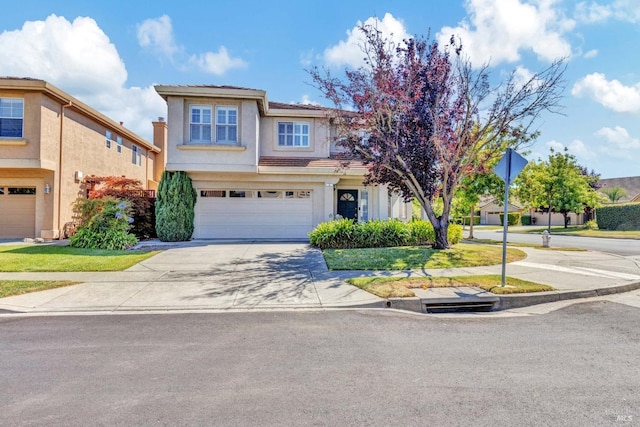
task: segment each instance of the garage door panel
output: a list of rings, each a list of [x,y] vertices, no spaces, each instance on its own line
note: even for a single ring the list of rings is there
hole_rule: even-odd
[[[4,190],[4,194],[0,194],[0,238],[16,238],[35,237],[35,214],[36,196],[24,194],[9,194]]]
[[[195,230],[194,237],[199,238],[305,238],[312,227],[312,198],[240,198],[218,197],[199,197],[196,207]]]

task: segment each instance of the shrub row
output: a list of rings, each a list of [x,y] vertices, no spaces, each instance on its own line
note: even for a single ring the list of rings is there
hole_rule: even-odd
[[[520,225],[521,223],[521,214],[517,212],[511,212],[509,213],[508,214],[508,225]],[[501,225],[504,225],[504,214],[500,214],[500,221]]]
[[[635,203],[633,204],[629,204],[609,205],[598,208],[596,212],[597,224],[599,229],[626,231],[631,230],[640,230],[640,203]]]
[[[309,233],[310,244],[324,249],[331,248],[336,249],[382,247],[390,247],[434,244],[435,239],[435,233],[431,223],[423,220],[414,220],[407,223],[396,220],[373,220],[365,222],[357,222],[347,219],[342,219],[322,223]],[[462,238],[462,226],[455,224],[450,224],[448,228],[449,244],[458,244]]]

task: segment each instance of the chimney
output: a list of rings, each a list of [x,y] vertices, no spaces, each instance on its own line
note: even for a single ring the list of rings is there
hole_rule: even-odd
[[[158,117],[157,121],[152,122],[153,126],[153,144],[161,150],[159,154],[157,152],[154,163],[154,173],[153,180],[159,183],[163,171],[164,171],[167,161],[167,149],[168,127],[164,117]]]

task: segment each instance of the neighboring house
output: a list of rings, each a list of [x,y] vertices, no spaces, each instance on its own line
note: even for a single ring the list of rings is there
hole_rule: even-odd
[[[481,199],[480,205],[480,219],[482,225],[501,225],[500,215],[504,213],[504,205],[499,204],[494,197],[489,197]],[[548,212],[538,211],[532,209],[526,210],[516,202],[509,203],[508,212],[518,212],[524,215],[530,215],[532,219],[532,224],[544,226],[548,224],[549,216]],[[569,213],[569,225],[579,225],[584,223],[584,214]],[[564,218],[561,213],[551,212],[551,225],[564,225]]]
[[[361,220],[395,217],[410,220],[412,205],[401,202],[398,197],[390,197],[385,186],[363,186],[365,170],[361,163],[353,162],[349,168],[342,168],[337,156],[338,150],[333,141],[332,110],[316,106],[283,104],[268,101],[266,91],[226,86],[159,86],[155,88],[168,104],[167,171],[187,171],[193,181],[198,197],[195,209],[195,238],[304,238],[319,223],[339,216]]]
[[[603,190],[618,187],[623,188],[627,194],[615,203],[635,203],[640,202],[640,176],[635,176],[633,177],[612,178],[606,179],[600,179],[598,182],[601,186],[599,190],[601,192]],[[608,196],[603,194],[604,198]]]
[[[500,204],[494,197],[486,197],[481,199],[479,203],[480,217],[480,224],[485,225],[501,225],[500,215],[504,215],[504,205]],[[513,203],[509,203],[508,210],[509,213],[517,212],[522,213],[524,209],[520,205]]]
[[[145,188],[155,189],[164,166],[161,150],[124,127],[47,82],[37,79],[0,77],[0,238],[40,237],[50,239],[64,238],[64,228],[73,218],[72,205],[79,195],[84,195],[82,184],[83,176],[124,176],[140,180]],[[158,121],[155,132],[162,132],[166,124]]]

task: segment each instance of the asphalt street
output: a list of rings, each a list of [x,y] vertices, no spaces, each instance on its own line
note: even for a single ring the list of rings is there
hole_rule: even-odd
[[[585,237],[557,235],[552,232],[550,245],[556,247],[573,247],[610,253],[625,256],[640,256],[640,240],[626,239],[591,238]],[[507,234],[507,242],[542,244],[542,239],[540,234],[515,233],[512,232]],[[474,229],[474,237],[480,239],[489,239],[502,241],[503,235],[503,230],[492,230]],[[468,227],[465,227],[464,235],[468,236]]]
[[[637,362],[640,351],[640,309],[603,300],[571,305],[543,315],[515,317],[484,317],[477,315],[447,317],[415,315],[379,310],[306,311],[193,314],[13,317],[0,317],[0,416],[3,425],[21,426],[150,425],[423,425],[525,426],[558,425],[570,426],[635,425],[640,421],[640,369]]]

